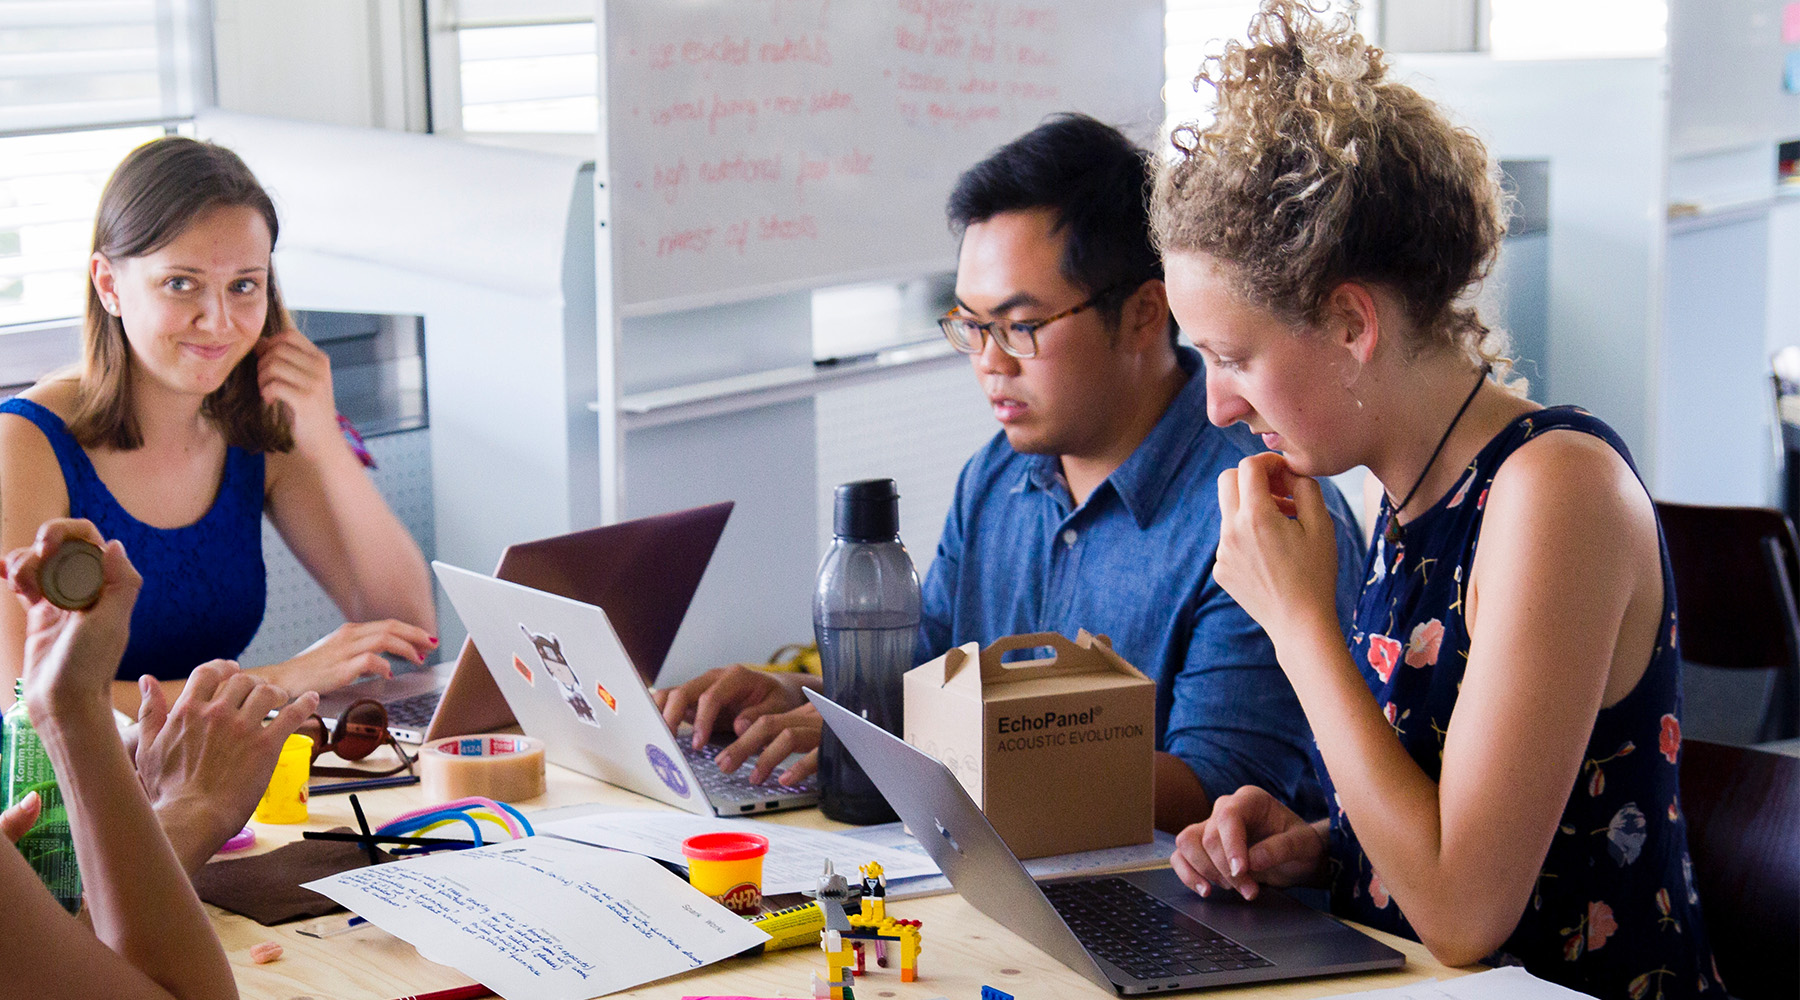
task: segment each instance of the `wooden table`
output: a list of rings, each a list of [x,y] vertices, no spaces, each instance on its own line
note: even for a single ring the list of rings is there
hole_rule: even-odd
[[[246,918],[208,907],[246,1000],[383,1000],[470,983],[458,970],[423,959],[412,946],[372,926],[322,940],[297,934],[294,923],[265,928]],[[923,921],[923,941],[917,982],[902,985],[895,970],[875,970],[858,981],[857,997],[885,1000],[977,1000],[982,985],[992,985],[1025,1000],[1111,996],[952,894],[891,903],[893,915]],[[809,997],[811,972],[824,969],[823,955],[815,948],[796,948],[756,958],[734,959],[619,994],[623,997],[666,998],[712,995]],[[1231,989],[1230,997],[1248,1000],[1321,997],[1463,974],[1435,961],[1420,944],[1372,931],[1374,936],[1407,955],[1404,970]],[[527,812],[594,801],[634,809],[663,808],[655,802],[551,765],[547,795],[520,805]],[[259,851],[298,839],[301,830],[356,824],[346,795],[314,797],[305,826],[256,825]],[[369,792],[359,796],[373,824],[426,804],[418,786]],[[769,821],[821,828],[836,826],[813,809],[770,815]],[[273,939],[286,949],[282,959],[260,967],[249,960],[250,946]]]

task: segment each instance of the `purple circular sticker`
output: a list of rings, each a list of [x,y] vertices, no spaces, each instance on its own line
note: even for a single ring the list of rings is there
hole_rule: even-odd
[[[649,763],[656,774],[671,791],[683,798],[690,797],[690,788],[686,777],[674,760],[657,745],[646,745],[646,755]]]

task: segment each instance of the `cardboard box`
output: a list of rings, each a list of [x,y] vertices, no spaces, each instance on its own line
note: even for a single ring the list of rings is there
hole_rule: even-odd
[[[1154,683],[1114,652],[1106,638],[1082,631],[1074,642],[1053,632],[1008,637],[984,648],[972,642],[904,674],[904,734],[907,742],[948,765],[1016,855],[1029,858],[1145,843],[1153,838]],[[1051,659],[1001,662],[1006,651],[1047,647],[1055,652]]]

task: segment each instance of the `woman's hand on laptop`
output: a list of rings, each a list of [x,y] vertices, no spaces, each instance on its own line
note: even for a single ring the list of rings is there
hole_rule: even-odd
[[[1209,896],[1216,886],[1235,890],[1246,899],[1255,899],[1262,885],[1289,886],[1316,880],[1324,868],[1327,834],[1324,821],[1311,825],[1262,788],[1246,786],[1215,800],[1210,817],[1181,831],[1170,863],[1183,882],[1203,896]]]
[[[384,657],[392,656],[421,664],[436,647],[436,638],[420,627],[393,618],[368,622],[346,623],[289,660],[269,667],[257,668],[258,674],[290,691],[330,692],[367,677],[390,677],[393,669]]]
[[[134,763],[151,805],[185,871],[192,877],[228,838],[243,828],[267,785],[284,742],[317,708],[318,696],[310,691],[291,701],[286,691],[229,661],[214,660],[195,669],[171,708],[161,686],[147,674],[139,680],[142,699]],[[279,712],[265,724],[265,717],[279,708]]]

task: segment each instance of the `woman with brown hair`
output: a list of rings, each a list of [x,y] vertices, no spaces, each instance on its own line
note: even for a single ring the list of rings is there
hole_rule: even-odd
[[[51,374],[0,409],[0,493],[0,551],[27,544],[49,519],[88,518],[108,537],[124,541],[145,578],[118,678],[178,680],[206,660],[235,658],[253,638],[263,616],[266,590],[260,525],[265,511],[290,547],[352,622],[294,658],[256,672],[289,691],[330,690],[367,675],[389,673],[383,654],[420,662],[436,643],[430,580],[419,549],[378,493],[338,428],[328,358],[294,328],[280,298],[270,258],[279,227],[271,200],[236,154],[214,145],[174,136],[148,143],[129,154],[109,180],[98,206],[81,362],[75,369]],[[24,646],[25,617],[10,601],[0,604],[0,702],[8,702]],[[135,692],[120,690],[120,703],[135,704]],[[140,691],[160,701],[147,680]]]
[[[1484,146],[1411,88],[1388,81],[1383,53],[1365,43],[1347,17],[1325,18],[1296,0],[1265,0],[1247,38],[1206,63],[1198,79],[1217,90],[1216,120],[1176,131],[1177,154],[1158,176],[1153,209],[1174,314],[1205,357],[1211,421],[1246,423],[1272,449],[1221,475],[1222,534],[1214,577],[1266,629],[1314,731],[1330,818],[1310,825],[1253,786],[1216,800],[1211,818],[1182,832],[1172,863],[1202,895],[1227,888],[1253,898],[1261,885],[1327,884],[1334,912],[1421,940],[1443,962],[1520,961],[1534,974],[1604,998],[1721,995],[1694,891],[1678,792],[1679,681],[1670,575],[1651,501],[1618,437],[1596,417],[1571,407],[1541,408],[1504,384],[1498,343],[1470,303],[1505,231],[1501,194]],[[1349,649],[1333,612],[1335,545],[1316,477],[1362,465],[1381,502]]]

